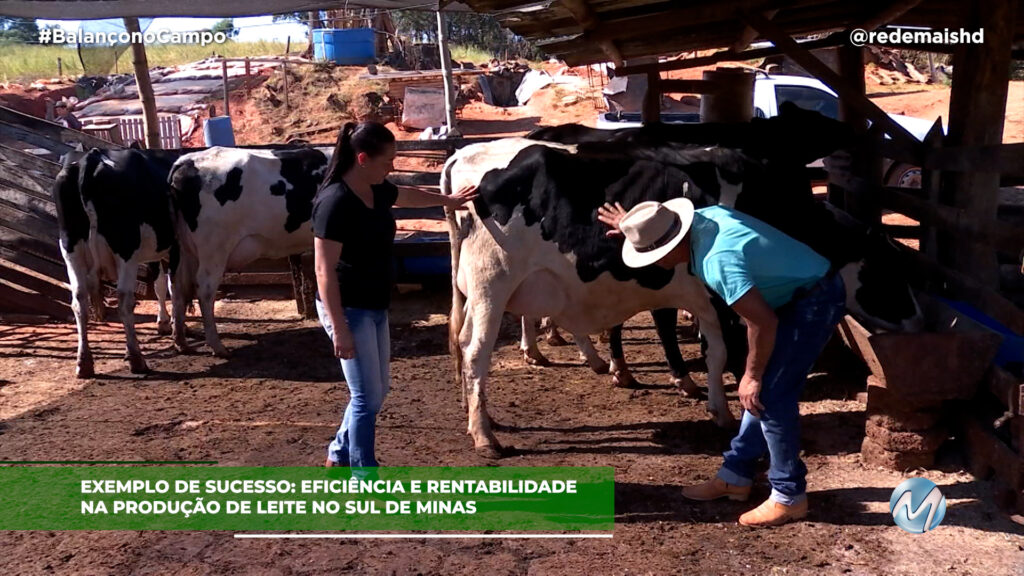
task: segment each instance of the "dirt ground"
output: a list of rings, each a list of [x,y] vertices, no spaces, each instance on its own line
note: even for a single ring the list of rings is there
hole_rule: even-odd
[[[810,379],[802,408],[811,508],[808,521],[771,530],[753,530],[737,525],[735,518],[753,504],[686,502],[680,497],[680,487],[712,477],[731,436],[708,421],[702,401],[683,399],[670,388],[649,315],[643,313],[627,324],[624,345],[643,386],[635,390],[615,389],[579,362],[574,347],[542,348],[557,365],[547,368],[526,367],[518,355],[516,326],[507,321],[493,364],[490,392],[491,414],[507,428],[498,435],[516,454],[498,462],[482,460],[472,450],[446,350],[446,293],[411,291],[397,298],[392,313],[393,387],[379,420],[378,455],[384,466],[560,465],[616,468],[616,526],[612,540],[239,541],[226,532],[11,532],[0,535],[0,571],[5,574],[550,574],[1024,574],[1024,531],[991,504],[991,486],[966,474],[959,444],[954,438],[941,453],[939,470],[917,471],[941,485],[949,505],[943,526],[926,535],[908,535],[892,524],[887,507],[889,495],[905,475],[864,466],[858,451],[864,428],[863,406],[853,398],[863,387],[863,369],[834,350]],[[123,337],[114,323],[93,329],[97,379],[74,380],[75,330],[71,324],[0,325],[0,460],[63,459],[215,460],[222,466],[296,466],[320,464],[348,396],[320,326],[298,318],[292,301],[228,299],[218,302],[219,325],[232,358],[173,355],[167,339],[156,336],[151,302],[140,305],[140,337],[154,373],[144,378],[130,375],[123,360]],[[697,343],[685,339],[684,350],[699,383],[704,377]],[[768,496],[763,478],[756,486],[752,503]],[[738,412],[734,386],[728,386],[732,410]],[[199,324],[189,323],[197,339]]]

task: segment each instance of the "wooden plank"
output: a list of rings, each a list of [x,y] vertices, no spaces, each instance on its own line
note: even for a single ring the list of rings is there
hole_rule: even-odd
[[[920,239],[923,234],[920,226],[912,225],[901,225],[883,224],[879,226],[879,230],[885,234],[893,238],[916,239]]]
[[[562,6],[569,11],[585,33],[597,30],[601,25],[599,17],[588,4],[586,0],[562,0]],[[618,66],[623,64],[623,57],[621,52],[617,47],[612,39],[608,38],[598,38],[594,40],[608,56],[613,63]]]
[[[32,197],[41,202],[45,202],[53,205],[52,195],[53,181],[49,181],[49,186],[45,186],[41,178],[36,179],[31,177],[26,173],[11,169],[1,163],[5,167],[0,172],[0,186],[11,188]]]
[[[907,130],[897,123],[862,93],[858,93],[848,82],[805,48],[801,46],[776,24],[755,13],[747,13],[744,17],[745,21],[780,48],[799,65],[829,86],[843,99],[847,99],[852,107],[856,108],[860,113],[885,130],[896,144],[902,146],[911,151],[918,149],[921,144]]]
[[[4,178],[0,175],[0,202],[4,202],[10,206],[14,206],[45,221],[51,221],[56,225],[57,219],[55,203],[40,198],[23,190],[20,190],[4,182]]]
[[[55,283],[35,277],[13,268],[0,261],[0,279],[4,280],[16,286],[36,292],[43,296],[65,304],[70,304],[71,300],[71,295],[68,287],[59,285]]]
[[[922,191],[927,202],[932,205],[939,205],[941,189],[941,172],[932,168],[922,168]],[[921,250],[933,260],[938,261],[938,238],[936,226],[927,224],[921,227],[924,233],[921,238]],[[943,145],[944,136],[941,119],[937,119],[925,137],[923,143],[925,157]]]
[[[921,0],[900,0],[889,4],[876,14],[861,23],[860,25],[852,27],[851,29],[861,29],[867,31],[871,31],[891,22],[903,15],[921,3]]]
[[[388,180],[393,183],[400,186],[438,186],[440,182],[440,172],[421,172],[409,171],[407,172],[393,172],[388,176]]]
[[[22,143],[27,144],[31,147],[44,149],[49,151],[52,155],[60,156],[74,149],[72,146],[56,140],[46,135],[35,132],[18,125],[0,121],[0,137],[9,138]]]
[[[44,240],[31,237],[11,228],[4,222],[0,221],[0,247],[17,252],[24,252],[49,262],[59,268],[63,268],[64,262],[59,249],[57,240]],[[61,276],[53,276],[49,270],[42,270],[32,266],[25,266],[49,276],[66,280],[66,272]],[[0,256],[6,258],[8,256]]]
[[[0,199],[0,224],[19,233],[41,241],[51,242],[56,251],[59,235],[56,219],[49,220],[34,214],[25,211],[19,207],[14,207]]]
[[[396,220],[405,219],[416,219],[439,220],[444,220],[445,216],[443,208],[438,206],[433,207],[419,208],[406,208],[398,207],[391,209]]]
[[[5,230],[0,226],[0,261],[5,260],[44,275],[57,281],[67,283],[68,279],[66,267],[63,263],[57,264],[48,259],[40,257],[28,251],[19,249],[4,242],[2,236]]]
[[[59,124],[41,119],[4,107],[0,105],[0,124],[8,126],[17,126],[25,130],[53,141],[65,144],[69,143],[82,143],[84,147],[113,148],[121,148],[109,142],[82,132],[66,128]]]
[[[0,307],[19,312],[39,312],[63,321],[68,320],[72,315],[71,307],[40,295],[17,290],[0,282]]]
[[[662,94],[679,93],[710,94],[721,92],[722,86],[715,82],[707,80],[664,79],[660,80],[660,90]]]
[[[466,138],[457,138],[441,140],[429,140],[421,141],[417,140],[401,141],[396,141],[396,149],[398,152],[409,151],[427,151],[431,150],[442,151],[452,151],[471,144],[487,142],[499,139],[490,137],[468,137]]]
[[[928,151],[924,158],[923,167],[950,172],[992,172],[1017,178],[1024,177],[1024,143],[1012,143],[981,146],[951,146],[933,149]]]
[[[0,157],[14,165],[18,165],[52,179],[55,179],[61,168],[59,163],[10,147],[0,143]]]
[[[925,224],[931,224],[976,243],[993,247],[1011,256],[1017,257],[1024,246],[1024,229],[996,220],[982,222],[971,216],[966,210],[932,203],[915,197],[897,188],[884,188],[875,192],[877,200],[883,207],[906,215]]]

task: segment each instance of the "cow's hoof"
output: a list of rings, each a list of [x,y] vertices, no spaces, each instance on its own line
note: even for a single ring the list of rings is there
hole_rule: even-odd
[[[671,377],[670,381],[680,392],[682,396],[689,398],[693,398],[700,395],[700,391],[698,387],[689,376],[686,376],[681,378],[677,377]]]
[[[721,411],[715,410],[708,410],[718,427],[722,429],[731,429],[738,428],[738,422],[727,408],[726,408]]]
[[[172,329],[170,321],[159,321],[157,324],[157,331],[158,335],[166,336],[172,334]]]
[[[134,374],[145,374],[150,372],[150,370],[144,359],[140,357],[135,358],[129,358],[130,371]]]
[[[632,388],[636,387],[636,381],[629,372],[618,372],[612,374],[612,382],[614,387],[619,388]]]
[[[601,375],[610,373],[610,364],[607,362],[602,362],[602,363],[595,365],[590,366],[595,373]]]
[[[212,347],[211,349],[213,356],[220,358],[230,358],[230,352],[226,348],[222,346]]]
[[[550,361],[546,357],[539,353],[532,355],[524,350],[523,357],[524,355],[524,360],[528,365],[546,367],[551,365]]]
[[[490,445],[476,446],[475,450],[478,455],[483,458],[493,460],[502,459],[505,455],[505,449],[499,444],[495,445]]]
[[[76,378],[83,379],[92,378],[95,376],[94,365],[90,362],[86,364],[84,363],[77,365],[76,370]]]
[[[567,346],[568,342],[557,332],[551,332],[545,339],[546,343],[551,346],[557,347],[562,346]]]
[[[176,343],[174,347],[179,354],[186,355],[196,354],[196,349],[188,344],[182,344]]]

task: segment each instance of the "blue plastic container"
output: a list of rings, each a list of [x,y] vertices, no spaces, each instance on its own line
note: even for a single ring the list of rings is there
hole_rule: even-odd
[[[373,28],[356,28],[352,29],[313,29],[314,59],[330,61],[340,65],[366,65],[376,61],[375,46],[375,34]]]
[[[220,116],[207,119],[204,125],[204,138],[206,146],[235,146],[235,142],[230,116]]]
[[[1024,363],[1024,337],[1015,333],[1002,323],[970,305],[964,302],[950,300],[943,298],[938,299],[958,312],[965,315],[989,329],[1003,336],[1003,341],[993,362],[998,366],[1003,367],[1012,363]]]

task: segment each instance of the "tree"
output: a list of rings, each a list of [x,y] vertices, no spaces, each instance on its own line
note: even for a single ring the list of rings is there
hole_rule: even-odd
[[[5,41],[21,43],[37,43],[39,40],[39,27],[35,19],[7,18],[0,17],[0,41]]]
[[[233,19],[229,18],[225,18],[215,23],[211,30],[214,34],[220,32],[225,34],[229,38],[233,38],[237,36],[239,32],[239,29],[235,28],[233,23]]]

